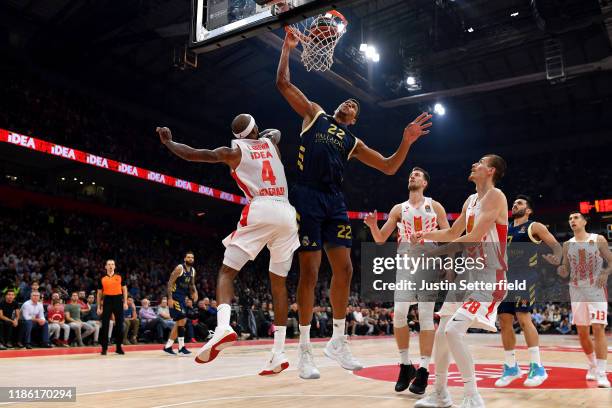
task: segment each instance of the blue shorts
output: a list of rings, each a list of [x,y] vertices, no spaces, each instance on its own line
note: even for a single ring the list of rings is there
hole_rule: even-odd
[[[290,202],[296,209],[299,229],[300,251],[311,251],[323,249],[324,244],[330,246],[342,246],[350,248],[352,244],[352,231],[343,194],[339,193],[325,192],[303,185],[295,185],[291,190],[289,196]]]
[[[525,280],[527,288],[526,290],[519,290],[509,291],[505,301],[498,306],[498,314],[504,313],[513,314],[517,312],[522,313],[531,313],[533,310],[533,306],[535,302],[535,293],[537,285],[536,274],[534,273],[517,274],[509,273],[508,276],[508,281],[512,282],[514,279]]]
[[[170,315],[174,322],[175,321],[179,321],[185,318],[186,318],[186,308],[185,299],[184,295],[183,298],[179,300],[174,295],[173,297],[174,303],[174,307],[169,307],[169,309]]]

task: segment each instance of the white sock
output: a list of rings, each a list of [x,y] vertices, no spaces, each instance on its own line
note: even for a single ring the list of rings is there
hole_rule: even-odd
[[[594,367],[598,366],[597,365],[595,354],[594,352],[586,356],[589,362],[589,366]]]
[[[217,323],[218,327],[223,329],[229,327],[230,325],[231,310],[231,306],[228,304],[222,304],[217,307]]]
[[[334,317],[333,322],[333,330],[332,339],[335,339],[343,336],[345,331],[346,319],[335,319]]]
[[[605,375],[607,367],[607,360],[605,359],[597,359],[596,362],[597,364],[598,374],[603,375]]]
[[[276,326],[276,329],[274,333],[274,342],[273,351],[279,353],[284,351],[284,347],[286,335],[286,326]]]
[[[516,361],[515,350],[506,350],[504,351],[505,359],[504,361],[506,365],[510,367],[514,367],[516,365]]]
[[[169,348],[173,346],[174,342],[174,340],[172,339],[168,339],[166,343],[165,348]]]
[[[309,325],[299,325],[300,338],[299,343],[302,344],[309,344],[310,342],[310,330],[311,326]]]
[[[536,347],[532,347],[528,348],[529,355],[530,357],[530,362],[532,363],[536,363],[539,367],[541,364],[541,362],[539,348],[538,346],[534,346]]]
[[[184,343],[185,345],[184,338],[185,337],[178,337],[178,342],[179,350],[183,348],[184,348]]]
[[[431,356],[422,356],[421,355],[420,360],[419,368],[423,367],[428,370],[429,365],[431,360]]]
[[[412,363],[409,357],[408,349],[400,349],[399,352],[400,356],[400,360],[401,364],[408,365],[412,364]]]

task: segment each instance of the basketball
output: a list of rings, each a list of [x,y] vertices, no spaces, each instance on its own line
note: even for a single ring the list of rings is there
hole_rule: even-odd
[[[320,41],[337,36],[338,32],[338,23],[333,19],[326,16],[322,16],[311,23],[309,37],[316,41]]]

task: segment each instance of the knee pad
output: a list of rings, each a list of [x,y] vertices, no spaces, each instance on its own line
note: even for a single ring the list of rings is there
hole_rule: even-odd
[[[435,330],[433,314],[435,305],[435,303],[431,302],[418,302],[419,315],[420,329],[423,330]]]
[[[250,255],[236,245],[230,245],[225,249],[223,264],[239,272],[244,266],[251,258]]]
[[[269,271],[281,277],[287,277],[288,274],[291,267],[293,258],[293,253],[287,260],[280,262],[274,262],[270,261],[269,266]]]
[[[410,306],[410,302],[395,302],[394,307],[394,312],[393,323],[395,328],[399,328],[406,327],[408,323],[407,321],[407,317],[409,310]]]
[[[177,330],[178,337],[184,337],[185,335],[185,327],[183,326],[179,326],[178,325]]]

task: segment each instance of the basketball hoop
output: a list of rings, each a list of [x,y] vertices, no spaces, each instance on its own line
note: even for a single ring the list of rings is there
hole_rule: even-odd
[[[326,71],[330,69],[333,64],[333,57],[335,48],[338,42],[347,30],[348,22],[344,16],[335,9],[326,13],[286,27],[286,32],[291,32],[297,36],[302,46],[302,52],[301,59],[307,70]]]

